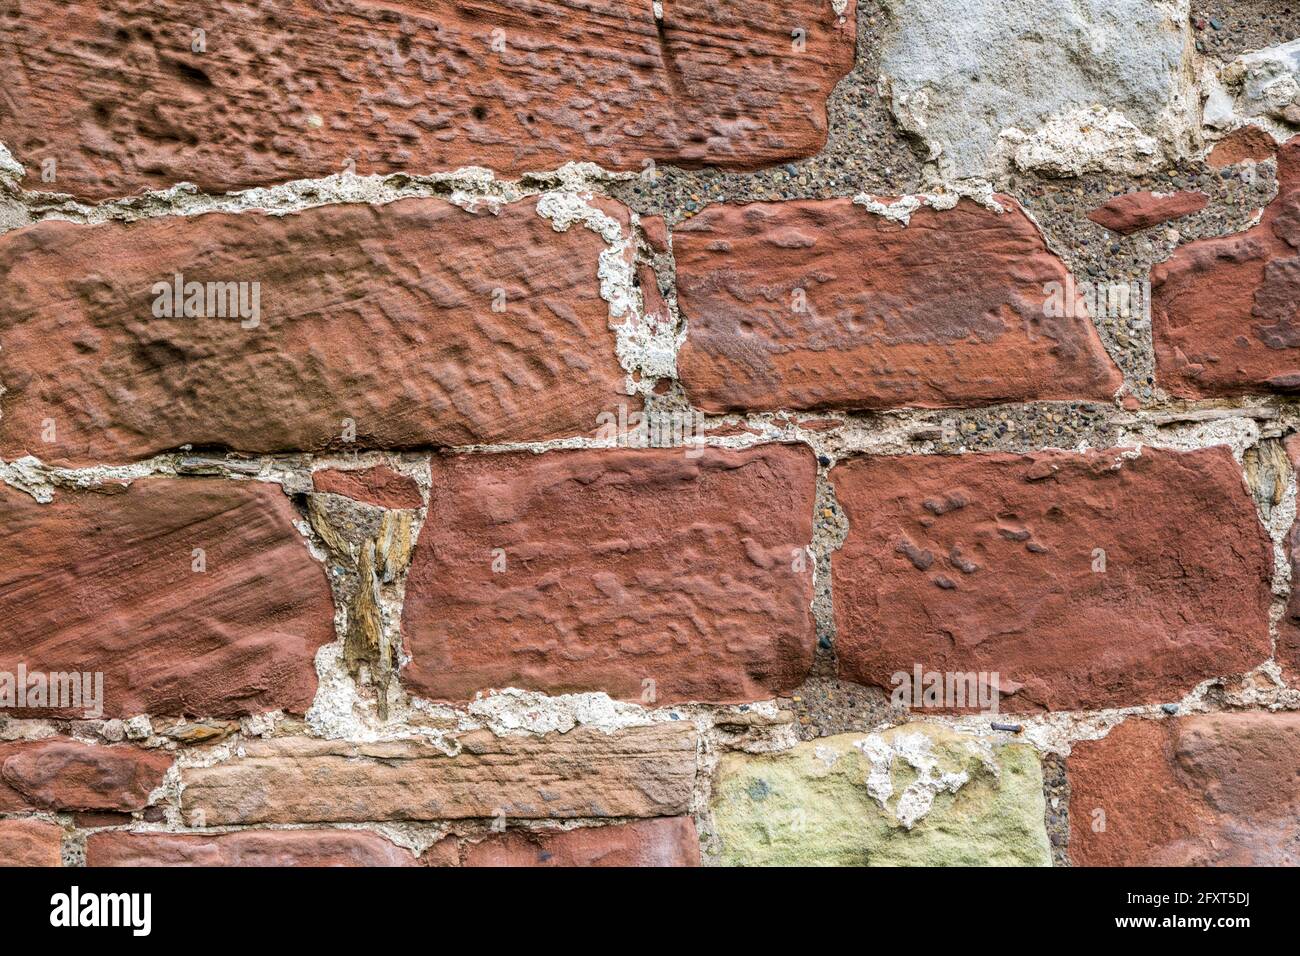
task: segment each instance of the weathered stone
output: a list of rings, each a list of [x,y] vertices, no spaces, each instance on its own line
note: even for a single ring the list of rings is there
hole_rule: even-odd
[[[179,834],[175,833],[107,831],[91,834],[86,841],[86,865],[93,867],[178,866],[299,867],[418,866],[415,855],[375,833],[348,829],[296,830],[253,830],[216,834]]]
[[[675,0],[661,5],[620,0],[461,3],[456,0],[317,0],[287,4],[263,0],[214,5],[203,0],[80,2],[25,0],[0,25],[0,60],[8,95],[0,104],[0,138],[28,168],[30,185],[98,199],[187,180],[213,192],[344,171],[424,173],[480,164],[510,175],[585,159],[609,168],[640,170],[644,161],[750,169],[817,152],[826,137],[826,97],[854,61],[854,0],[838,16],[826,0]],[[58,162],[52,183],[37,179],[47,158]]]
[[[20,819],[0,820],[0,859],[5,866],[28,867],[61,867],[61,850],[62,830],[54,824],[38,820]]]
[[[769,698],[798,686],[810,669],[816,637],[811,613],[812,561],[804,549],[811,543],[816,463],[806,446],[770,445],[744,451],[697,448],[559,451],[537,454],[461,455],[434,459],[430,513],[423,526],[407,584],[403,631],[412,660],[402,673],[403,685],[420,696],[443,700],[467,700],[480,690],[511,686],[550,692],[603,691],[616,698],[661,704],[689,701],[738,702]]]
[[[1145,192],[1130,193],[1116,197],[1089,212],[1088,218],[1109,230],[1122,235],[1126,235],[1200,211],[1208,205],[1208,197],[1203,193],[1191,190],[1168,194]]]
[[[1300,38],[1287,43],[1261,50],[1251,51],[1237,58],[1222,71],[1222,79],[1235,100],[1233,111],[1239,117],[1266,117],[1274,121],[1295,126],[1300,125]]]
[[[646,820],[627,824],[566,830],[516,830],[464,845],[462,866],[474,867],[692,867],[700,864],[700,851],[694,821],[687,816]]]
[[[62,738],[48,738],[37,741],[0,744],[0,812],[36,810],[98,810],[133,811],[142,809],[172,763],[172,756],[166,752],[145,750],[131,745],[96,746]]]
[[[557,819],[584,817],[649,817],[682,814],[688,810],[695,772],[696,732],[688,722],[630,728],[611,734],[583,727],[538,737],[497,737],[485,730],[459,737],[460,753],[452,758],[433,744],[414,741],[350,743],[302,738],[283,738],[245,742],[243,755],[209,767],[182,769],[182,804],[187,820],[199,819],[205,826],[252,823],[406,821],[474,818]]]
[[[881,88],[903,128],[924,141],[947,177],[992,176],[1026,137],[1038,141],[1039,160],[1045,165],[1047,148],[1064,165],[1077,164],[1080,156],[1090,156],[1092,168],[1139,169],[1160,158],[1154,146],[1177,156],[1194,138],[1199,116],[1188,0],[889,0],[889,23],[880,50]],[[1093,146],[1107,130],[1062,123],[1081,106],[1104,102],[1133,132],[1120,143],[1150,149],[1151,153]],[[1060,138],[1049,126],[1052,121],[1074,127],[1077,135]]]
[[[256,482],[151,478],[95,490],[58,490],[52,502],[44,505],[11,488],[0,486],[0,671],[15,674],[20,663],[30,674],[83,676],[76,689],[92,691],[96,673],[102,674],[102,715],[123,717],[142,713],[226,717],[279,709],[302,714],[315,693],[314,654],[320,646],[334,639],[332,598],[324,570],[311,556],[293,523],[298,514],[278,486]],[[9,711],[21,716],[97,717],[87,700],[49,694],[41,707],[28,694],[27,707]]]
[[[806,742],[784,753],[756,756],[727,753],[720,761],[713,793],[713,822],[721,845],[720,862],[729,865],[887,865],[1050,865],[1041,770],[1034,748],[1018,744],[999,746],[935,725],[910,724],[875,734],[847,734]]]
[[[1300,549],[1300,522],[1293,521],[1285,541],[1285,551],[1291,567],[1291,579],[1294,583],[1291,589],[1285,614],[1278,620],[1277,639],[1274,655],[1291,687],[1300,686],[1300,585]],[[1284,447],[1293,472],[1300,473],[1300,434],[1292,434],[1284,441]]]
[[[876,457],[853,460],[832,470],[831,479],[849,523],[848,540],[832,560],[839,668],[843,677],[889,689],[918,665],[929,674],[998,674],[1002,710],[1016,711],[1097,709],[1177,700],[1203,679],[1245,672],[1269,658],[1271,547],[1229,448],[1221,446],[1184,453],[1154,448],[1067,453]]]
[[[1239,128],[1230,133],[1216,144],[1207,159],[1208,164],[1219,169],[1249,160],[1256,163],[1262,162],[1273,157],[1276,153],[1278,145],[1271,135],[1258,127],[1247,125]]]
[[[380,507],[396,509],[417,509],[424,505],[418,484],[413,479],[386,466],[381,465],[371,468],[356,470],[322,469],[312,473],[313,488],[318,492],[338,494]]]
[[[1152,322],[1158,384],[1179,398],[1205,398],[1263,391],[1300,392],[1300,140],[1298,136],[1278,149],[1278,195],[1264,211],[1261,222],[1245,232],[1200,240],[1179,247],[1168,260],[1152,269]]]
[[[532,199],[474,214],[438,199],[409,199],[381,206],[331,205],[287,215],[212,214],[90,226],[52,220],[0,236],[0,273],[8,293],[0,324],[0,380],[4,385],[0,456],[85,464],[144,456],[188,443],[263,452],[536,440],[594,432],[598,413],[628,400],[596,269],[605,240],[580,224],[558,233]],[[246,283],[244,317],[154,317],[155,301],[178,275],[187,283]],[[620,218],[626,235],[627,211],[613,202],[598,201],[601,211]]]
[[[919,207],[905,226],[844,199],[712,207],[676,228],[674,235],[679,304],[689,328],[678,362],[682,382],[695,405],[709,412],[826,408],[941,407],[1043,399],[1110,398],[1122,382],[1086,313],[1051,317],[1047,307],[1053,282],[1064,289],[1070,275],[1014,201],[1001,197],[1002,215],[965,199],[950,211]]]
[[[1213,713],[1162,721],[1129,718],[1101,740],[1075,742],[1067,762],[1070,791],[1070,857],[1076,865],[1125,866],[1300,865],[1300,832],[1295,825],[1300,812],[1300,713]]]

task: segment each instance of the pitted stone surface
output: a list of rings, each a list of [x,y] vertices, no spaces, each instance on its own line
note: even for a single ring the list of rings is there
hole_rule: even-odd
[[[151,792],[161,784],[173,757],[164,751],[149,751],[130,745],[97,746],[64,738],[48,738],[38,741],[0,744],[0,812],[27,810],[115,811],[125,812],[139,810],[146,806]]]
[[[1151,270],[1152,320],[1158,384],[1179,398],[1205,398],[1267,392],[1300,393],[1300,138],[1296,137],[1282,147],[1277,156],[1278,195],[1264,211],[1261,223],[1244,232],[1200,240],[1178,248],[1168,260]]]
[[[416,544],[402,627],[412,661],[402,672],[404,687],[425,698],[463,700],[491,687],[518,687],[551,692],[604,691],[613,697],[662,704],[686,701],[741,702],[768,698],[795,688],[809,672],[816,638],[811,612],[812,560],[804,550],[811,543],[816,461],[806,447],[771,445],[749,451],[673,448],[450,456],[434,459],[430,512]]]
[[[1212,713],[1163,721],[1128,719],[1101,740],[1076,742],[1067,763],[1070,792],[1070,857],[1076,865],[1123,866],[1300,866],[1300,833],[1294,824],[1300,811],[1300,713]]]
[[[844,199],[712,207],[674,230],[679,305],[689,330],[678,361],[682,382],[695,405],[709,412],[827,408],[938,407],[1040,399],[1111,398],[1122,382],[1084,309],[1053,317],[1047,308],[1053,286],[1064,288],[1069,272],[1013,200],[999,196],[1007,211],[1001,214],[964,199],[951,210],[916,209],[906,227]]]
[[[851,528],[843,549],[832,557],[839,670],[851,680],[892,689],[894,675],[922,672],[998,674],[1004,711],[1081,710],[1176,701],[1206,678],[1243,673],[1269,658],[1271,548],[1229,449],[1216,447],[1184,453],[1145,447],[1136,458],[1119,449],[1076,454],[1057,452],[861,458],[836,467],[830,476]]]
[[[604,239],[579,224],[558,233],[529,199],[492,212],[470,213],[437,199],[408,199],[386,205],[331,205],[289,215],[215,214],[88,226],[50,220],[0,237],[0,272],[9,294],[0,322],[1,458],[35,455],[43,460],[84,464],[141,457],[187,444],[266,453],[544,439],[595,432],[599,413],[628,402],[597,272]],[[157,318],[154,304],[178,276],[203,286],[206,312],[208,283],[247,283],[241,316]],[[602,209],[627,219],[622,206],[602,201]]]
[[[613,169],[640,170],[645,161],[750,169],[815,153],[826,139],[826,98],[854,61],[854,0],[838,16],[828,0],[676,0],[659,5],[646,0],[540,0],[467,2],[463,0],[248,0],[219,4],[196,0],[84,2],[21,0],[0,23],[0,59],[8,96],[0,101],[0,139],[28,169],[28,185],[97,200],[186,181],[215,192],[338,173],[432,172],[478,164],[511,175],[585,159]],[[54,182],[40,182],[41,163],[57,162]]]

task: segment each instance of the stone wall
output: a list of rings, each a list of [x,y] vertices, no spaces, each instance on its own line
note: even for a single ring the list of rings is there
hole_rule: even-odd
[[[1292,597],[1300,404],[1300,7],[1259,0],[650,0],[378,1],[366,0],[9,0],[0,19],[0,856],[29,865],[966,865],[1293,864],[1300,861],[1300,597]]]

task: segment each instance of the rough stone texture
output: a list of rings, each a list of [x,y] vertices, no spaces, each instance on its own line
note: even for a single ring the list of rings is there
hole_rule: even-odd
[[[103,715],[125,717],[140,713],[232,717],[279,708],[300,714],[311,703],[317,683],[312,659],[318,647],[334,639],[332,601],[324,570],[310,555],[293,522],[298,516],[278,485],[196,478],[138,480],[128,487],[112,485],[100,490],[59,490],[50,504],[39,504],[22,492],[0,485],[0,670],[15,674],[20,663],[30,672],[102,674]],[[17,709],[18,717],[93,716],[83,707]]]
[[[673,448],[450,456],[434,459],[431,508],[417,544],[407,592],[403,630],[412,660],[401,676],[409,691],[433,699],[462,700],[488,688],[513,686],[556,693],[600,690],[618,698],[663,704],[685,701],[738,702],[768,698],[796,687],[808,673],[816,640],[812,616],[812,559],[802,550],[811,543],[816,461],[806,447],[771,445],[749,451]]]
[[[1250,52],[1239,57],[1223,71],[1222,78],[1229,92],[1235,95],[1234,113],[1245,118],[1261,116],[1293,126],[1300,126],[1300,38],[1275,47]]]
[[[338,494],[381,507],[396,509],[410,509],[422,507],[424,502],[418,485],[412,478],[383,465],[375,467],[357,470],[323,469],[312,473],[313,488],[318,492]]]
[[[843,550],[832,558],[839,669],[850,680],[891,688],[897,672],[998,673],[1004,711],[1097,709],[1177,700],[1205,678],[1243,673],[1269,658],[1271,548],[1229,449],[1221,446],[1184,453],[1148,448],[1135,457],[1121,449],[1076,454],[1057,452],[863,458],[834,468],[830,476],[851,527]]]
[[[201,0],[114,0],[104,3],[21,0],[0,24],[0,54],[8,97],[0,106],[0,138],[20,161],[37,167],[48,156],[58,159],[57,190],[98,199],[188,180],[211,192],[339,172],[352,160],[358,173],[422,172],[480,164],[510,175],[584,159],[617,169],[640,169],[644,160],[749,169],[817,152],[826,138],[826,98],[852,64],[855,32],[852,0],[841,20],[826,0],[679,0],[663,4],[663,21],[656,22],[649,0],[538,0],[468,3],[457,0],[297,0],[291,3],[251,0],[215,6]],[[205,30],[205,51],[194,52],[194,29]],[[802,51],[791,40],[795,29],[806,31]]]
[[[720,862],[727,865],[861,865],[876,866],[999,865],[1050,865],[1041,770],[1034,749],[1021,744],[996,746],[935,725],[909,724],[876,734],[845,734],[802,743],[787,752],[760,756],[727,754],[719,761],[711,811],[721,847]]]
[[[1300,392],[1300,140],[1297,136],[1278,151],[1278,196],[1264,211],[1261,223],[1242,233],[1200,240],[1178,248],[1168,261],[1152,269],[1152,321],[1158,384],[1179,398],[1202,398],[1265,391]]]
[[[1170,194],[1143,192],[1131,193],[1111,199],[1088,214],[1089,219],[1118,234],[1126,235],[1200,211],[1208,204],[1208,196],[1191,190]]]
[[[1012,199],[999,198],[1009,211],[1000,214],[964,199],[953,210],[918,209],[906,227],[843,199],[712,207],[674,232],[679,305],[688,323],[688,336],[679,356],[679,374],[695,405],[711,412],[773,409],[935,407],[1035,399],[1110,398],[1122,381],[1086,314],[1056,319],[1045,315],[1049,283],[1066,284],[1068,273]]]
[[[131,833],[120,831],[107,831],[90,834],[86,844],[86,866],[97,867],[168,866],[267,866],[271,867],[418,866],[416,857],[378,834],[359,830],[338,829],[304,830],[246,831],[218,834]]]
[[[473,867],[692,867],[700,864],[700,850],[694,822],[689,816],[640,821],[628,824],[560,831],[512,831],[464,846],[461,865]]]
[[[1300,522],[1293,522],[1285,540],[1285,552],[1290,563],[1292,587],[1285,612],[1278,622],[1277,637],[1274,656],[1292,687],[1300,685],[1300,586],[1300,539]],[[1284,441],[1285,451],[1294,473],[1300,473],[1300,434],[1293,434]]]
[[[1067,764],[1070,787],[1070,857],[1075,864],[1113,866],[1300,865],[1300,833],[1294,824],[1300,812],[1300,712],[1209,714],[1163,721],[1129,719],[1100,740],[1075,743]]]
[[[6,388],[0,432],[0,458],[31,454],[47,461],[86,463],[141,457],[187,443],[262,452],[546,439],[595,431],[597,414],[628,400],[596,274],[604,240],[582,225],[558,233],[529,200],[475,215],[437,199],[409,199],[382,206],[332,205],[283,216],[226,213],[85,226],[52,220],[0,236],[0,275],[9,294],[0,325],[0,380]],[[260,317],[255,328],[238,318],[154,318],[155,282],[172,282],[177,273],[187,282],[260,282]],[[626,210],[602,200],[601,209],[626,219]],[[49,419],[55,427],[54,442],[43,441]]]
[[[61,844],[63,832],[57,825],[39,820],[9,819],[0,821],[0,860],[5,866],[30,867],[61,867]]]
[[[36,810],[133,811],[145,808],[151,791],[159,786],[173,759],[168,752],[146,750],[130,745],[98,746],[62,738],[49,738],[38,741],[0,744],[0,812]]]
[[[1176,156],[1188,146],[1198,115],[1199,99],[1194,89],[1187,0],[961,0],[892,0],[887,4],[891,26],[881,51],[882,88],[903,128],[924,141],[947,176],[986,176],[997,173],[1010,152],[1030,137],[1067,165],[1088,148],[1097,130],[1059,137],[1048,121],[1077,114],[1079,108],[1102,103],[1133,127],[1115,154],[1096,157],[1100,168],[1132,168],[1156,159],[1157,145]],[[1151,152],[1135,154],[1129,147],[1138,145]]]
[[[1249,160],[1257,163],[1273,157],[1276,153],[1278,144],[1270,134],[1255,126],[1243,126],[1230,133],[1216,144],[1206,159],[1211,167],[1222,168]]]
[[[688,810],[696,763],[696,733],[692,724],[676,722],[626,729],[612,735],[585,727],[538,737],[497,737],[488,731],[475,731],[456,740],[463,750],[453,758],[434,745],[412,740],[361,743],[295,738],[248,741],[244,746],[245,755],[211,766],[183,769],[182,806],[189,820],[196,812],[206,825],[306,822],[410,821],[471,818],[558,819],[581,817],[647,817],[678,815]]]

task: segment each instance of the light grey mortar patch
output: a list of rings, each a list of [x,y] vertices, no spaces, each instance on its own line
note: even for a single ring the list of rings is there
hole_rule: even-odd
[[[1047,169],[1052,165],[1043,154],[1049,145],[1093,151],[1095,162],[1127,162],[1140,157],[1116,154],[1111,148],[1093,149],[1086,129],[1081,138],[1061,138],[1048,123],[1073,127],[1072,113],[1103,104],[1107,113],[1121,114],[1143,136],[1152,137],[1171,158],[1189,154],[1199,123],[1187,0],[886,0],[889,22],[880,56],[881,88],[900,124],[922,142],[946,178],[995,177],[1022,143],[1004,143],[1002,132],[1015,129],[1028,140],[1039,142],[1035,167]],[[1093,130],[1107,140],[1114,138],[1102,130]],[[1130,147],[1141,141],[1128,137]]]

